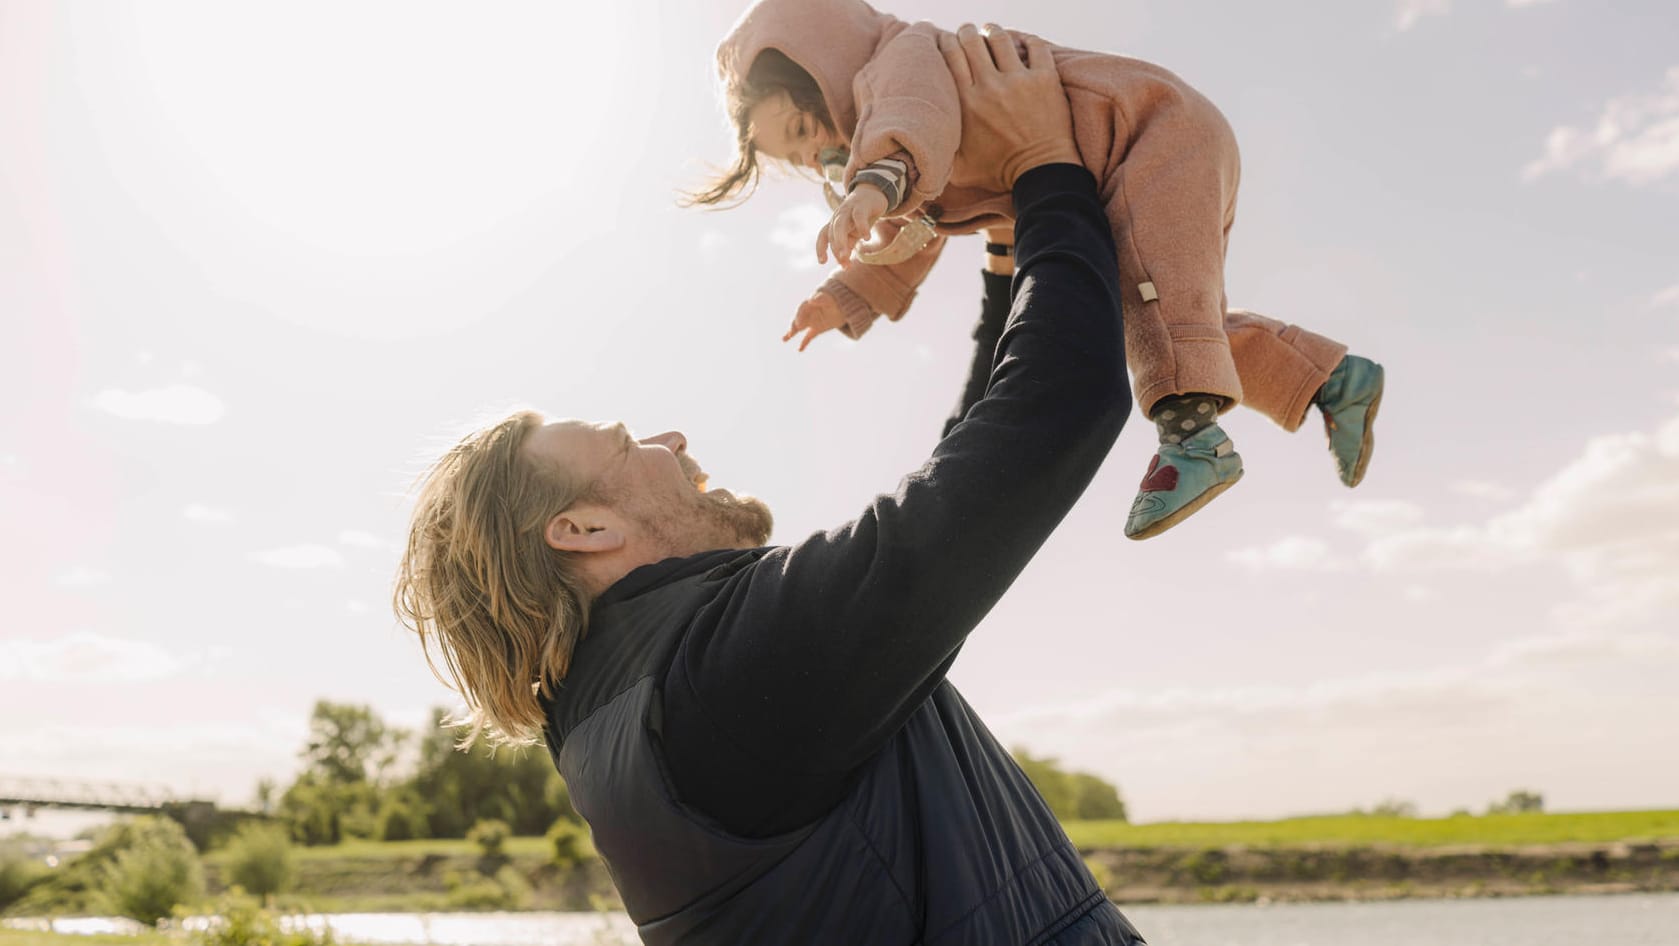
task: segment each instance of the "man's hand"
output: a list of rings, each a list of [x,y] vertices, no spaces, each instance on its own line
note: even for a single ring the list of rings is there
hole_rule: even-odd
[[[868,183],[860,183],[845,199],[835,211],[829,223],[820,230],[815,243],[818,261],[825,264],[830,248],[841,266],[849,265],[854,247],[870,234],[874,225],[888,210],[888,198],[879,188]]]
[[[958,151],[964,184],[1004,193],[1012,191],[1015,180],[1028,169],[1049,163],[1082,163],[1073,136],[1070,108],[1047,43],[1038,37],[1026,38],[1027,60],[1023,63],[1010,33],[989,24],[983,34],[971,24],[963,24],[955,34],[940,34],[939,45],[955,82],[961,106],[961,139]]]
[[[805,332],[798,349],[802,353],[814,338],[824,332],[844,326],[846,319],[837,302],[825,292],[819,290],[800,305],[788,331],[783,338],[784,342],[789,341],[801,331]]]

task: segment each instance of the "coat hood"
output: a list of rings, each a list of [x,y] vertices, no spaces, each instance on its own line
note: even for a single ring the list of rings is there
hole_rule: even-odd
[[[728,89],[741,83],[758,55],[767,49],[777,49],[815,78],[838,132],[849,139],[858,121],[853,85],[855,77],[873,57],[880,45],[907,25],[896,17],[878,12],[861,0],[758,0],[744,14],[717,49],[718,75]]]

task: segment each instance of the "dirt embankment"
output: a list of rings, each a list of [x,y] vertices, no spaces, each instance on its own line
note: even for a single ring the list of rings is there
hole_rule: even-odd
[[[1085,859],[1112,899],[1120,903],[1163,903],[1346,900],[1651,891],[1679,891],[1679,840],[1650,844],[1578,844],[1499,848],[1471,847],[1424,849],[1365,847],[1150,849],[1102,848],[1084,851]],[[315,909],[413,911],[470,908],[574,910],[617,908],[620,904],[604,865],[595,859],[565,870],[534,856],[488,858],[431,854],[408,857],[373,856],[314,859],[298,865],[287,899]],[[512,901],[465,903],[459,898],[463,885],[506,876],[511,869],[527,888]],[[219,871],[210,868],[211,889],[220,888]]]
[[[1506,848],[1467,847],[1415,849],[1389,847],[1165,849],[1100,849],[1085,851],[1086,860],[1114,900],[1121,903],[1152,903],[1337,900],[1653,891],[1679,891],[1679,841],[1645,844],[1568,844]]]

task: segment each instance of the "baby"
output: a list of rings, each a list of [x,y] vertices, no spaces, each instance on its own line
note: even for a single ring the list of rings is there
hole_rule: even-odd
[[[1160,441],[1123,529],[1134,540],[1155,536],[1181,522],[1240,479],[1243,465],[1218,416],[1241,402],[1294,432],[1315,403],[1323,417],[1340,478],[1349,488],[1361,482],[1372,451],[1372,428],[1385,383],[1382,367],[1330,339],[1248,311],[1226,308],[1224,258],[1235,207],[1240,162],[1232,129],[1213,103],[1163,67],[1130,58],[1041,45],[1054,60],[1072,108],[1075,137],[1084,165],[1096,178],[1118,248],[1126,347],[1137,404],[1157,425]],[[963,162],[956,80],[940,45],[985,43],[1001,69],[1019,63],[1025,34],[966,27],[955,36],[926,23],[908,24],[856,0],[761,0],[749,9],[717,50],[718,66],[737,146],[733,164],[694,202],[714,205],[749,196],[761,172],[760,157],[823,173],[845,190],[843,200],[829,189],[834,215],[815,240],[819,260],[831,249],[842,266],[799,308],[785,339],[804,332],[800,348],[831,328],[858,339],[880,315],[902,318],[948,237],[1010,224],[1011,194],[984,187],[988,169],[967,167]]]

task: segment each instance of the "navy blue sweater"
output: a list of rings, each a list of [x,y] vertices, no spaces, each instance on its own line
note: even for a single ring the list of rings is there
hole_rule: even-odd
[[[1052,165],[1031,170],[1015,185],[1017,269],[1007,321],[995,332],[1004,292],[994,276],[988,283],[987,313],[976,333],[976,371],[958,415],[926,463],[846,525],[770,550],[734,592],[695,616],[663,682],[663,747],[671,785],[683,802],[739,836],[768,837],[808,823],[841,799],[855,774],[940,684],[961,645],[1038,550],[1095,475],[1130,412],[1113,238],[1090,173],[1077,165]],[[608,590],[600,606],[659,582],[684,565],[678,560],[642,567]]]

